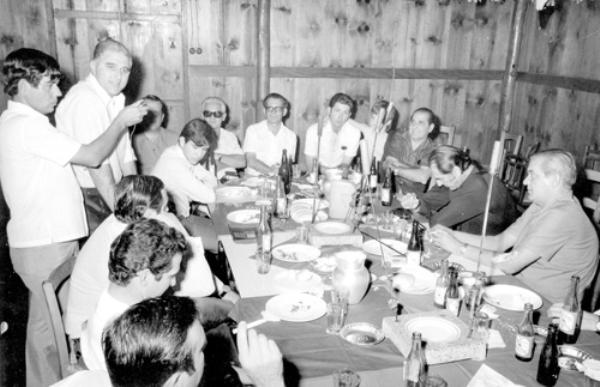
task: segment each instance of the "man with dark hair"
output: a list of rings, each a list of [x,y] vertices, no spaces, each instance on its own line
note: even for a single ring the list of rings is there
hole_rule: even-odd
[[[575,275],[580,277],[578,298],[582,299],[583,293],[592,281],[598,266],[598,239],[595,229],[584,212],[578,200],[573,196],[572,187],[576,178],[576,164],[572,154],[562,150],[548,150],[533,155],[530,160],[525,181],[532,203],[520,218],[499,235],[486,237],[483,246],[484,250],[481,254],[481,262],[489,266],[494,266],[506,273],[514,275],[540,294],[554,303],[563,301],[570,288],[570,277]],[[436,226],[433,230],[434,240],[446,250],[473,260],[478,261],[481,236],[450,230],[442,226]],[[511,253],[504,254],[509,248]]]
[[[119,117],[130,109],[148,111],[142,100],[125,108],[125,96],[121,93],[127,84],[132,65],[131,55],[125,46],[111,38],[105,38],[96,45],[90,65],[90,74],[71,88],[59,105],[56,112],[57,128],[71,137],[82,143],[89,143],[106,131],[111,126],[123,124]],[[91,233],[114,209],[114,193],[115,185],[124,176],[136,173],[136,161],[129,136],[123,136],[116,148],[99,168],[89,168],[79,167],[73,168],[83,193],[88,223]]]
[[[283,120],[289,112],[289,103],[281,94],[275,93],[270,93],[262,101],[266,118],[265,120],[249,126],[246,131],[243,145],[243,149],[246,154],[247,164],[246,172],[252,175],[263,174],[273,174],[277,173],[284,148],[287,152],[288,158],[291,162],[295,161],[297,142],[297,137],[295,133],[284,125]]]
[[[356,108],[355,101],[349,96],[343,93],[337,93],[330,100],[326,115],[327,119],[322,128],[317,127],[320,124],[314,124],[309,127],[306,133],[305,149],[304,152],[307,170],[312,170],[314,160],[318,160],[319,165],[326,168],[335,168],[350,164],[357,152],[361,135],[361,130],[359,124],[349,119],[354,115]]]
[[[130,307],[105,328],[102,338],[103,351],[108,372],[100,371],[81,371],[55,385],[54,387],[80,386],[99,387],[197,387],[202,377],[205,364],[203,351],[207,341],[203,328],[199,321],[201,318],[193,301],[184,297],[163,296],[156,298],[148,299]],[[276,344],[253,330],[248,331],[245,322],[241,322],[238,327],[237,340],[240,364],[256,387],[283,387],[283,367],[281,354]]]
[[[108,266],[109,270],[109,284],[107,289],[101,294],[93,316],[88,320],[87,325],[82,331],[81,340],[82,355],[87,367],[92,370],[105,368],[101,347],[101,332],[108,323],[132,305],[145,299],[162,295],[168,288],[176,283],[176,276],[180,269],[180,264],[183,256],[187,250],[187,244],[183,234],[159,221],[152,219],[143,219],[129,225],[122,234],[118,236],[112,244]]]
[[[48,385],[58,378],[58,359],[47,322],[41,284],[53,270],[78,251],[78,239],[88,235],[82,196],[71,165],[95,167],[111,152],[125,131],[126,126],[139,122],[145,113],[144,109],[131,109],[119,116],[117,123],[89,144],[83,145],[60,132],[51,125],[46,115],[52,113],[61,93],[58,87],[60,72],[58,64],[54,58],[38,50],[23,48],[12,52],[5,58],[2,68],[6,93],[10,98],[7,108],[0,117],[0,177],[3,193],[10,210],[11,217],[7,226],[7,232],[11,258],[14,268],[30,291],[30,305],[27,332],[26,364],[28,386]]]
[[[396,131],[389,136],[384,147],[383,159],[385,168],[391,168],[401,183],[403,191],[422,193],[425,189],[425,185],[431,174],[430,169],[428,164],[429,156],[435,147],[434,141],[439,131],[439,125],[436,115],[428,108],[422,107],[415,110],[410,117],[409,127],[407,131]]]

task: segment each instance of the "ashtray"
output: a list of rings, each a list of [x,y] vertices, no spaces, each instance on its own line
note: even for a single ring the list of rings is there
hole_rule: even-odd
[[[364,322],[360,322],[358,323],[353,323],[346,325],[340,330],[339,335],[350,343],[362,346],[372,346],[381,342],[385,337],[383,332],[372,324]]]
[[[558,347],[559,353],[558,364],[562,369],[572,371],[579,371],[583,366],[582,364],[584,360],[593,358],[588,353],[570,345],[561,345]]]

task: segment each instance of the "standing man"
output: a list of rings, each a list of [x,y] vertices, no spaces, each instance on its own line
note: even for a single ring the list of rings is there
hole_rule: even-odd
[[[355,113],[355,101],[349,96],[343,93],[337,93],[330,99],[329,106],[327,113],[328,119],[322,129],[322,133],[318,133],[318,124],[314,124],[308,128],[306,134],[305,157],[306,165],[309,171],[312,170],[313,161],[318,160],[320,166],[327,168],[335,168],[349,165],[357,152],[361,135],[361,131],[354,122],[349,120],[351,116]],[[318,144],[318,138],[320,138],[320,150]]]
[[[208,97],[202,101],[201,106],[203,116],[206,121],[214,131],[218,139],[217,146],[214,152],[214,164],[211,163],[211,169],[216,169],[216,175],[219,180],[228,176],[237,177],[237,169],[246,167],[246,158],[244,152],[240,146],[237,137],[231,132],[222,127],[223,123],[227,118],[227,107],[225,103],[220,97],[212,97]]]
[[[87,78],[79,82],[71,88],[59,105],[56,114],[57,128],[80,143],[90,143],[105,131],[125,105],[125,98],[122,91],[127,84],[132,66],[132,58],[126,47],[111,38],[107,38],[96,45],[90,65],[90,73]],[[74,167],[74,170],[83,193],[88,224],[91,232],[114,210],[114,191],[116,183],[124,176],[136,173],[136,161],[129,136],[123,136],[116,148],[99,168]]]
[[[289,102],[281,95],[277,93],[270,93],[263,99],[263,106],[265,111],[266,119],[248,127],[245,136],[243,147],[247,160],[247,173],[252,175],[263,174],[276,174],[281,160],[283,149],[287,150],[288,159],[293,162],[295,159],[297,143],[297,135],[283,124],[283,118],[288,114],[289,108]]]
[[[94,167],[110,154],[128,126],[140,122],[147,110],[138,103],[121,111],[103,134],[88,144],[83,145],[62,133],[51,125],[46,115],[52,113],[61,93],[58,87],[60,72],[58,64],[54,58],[38,50],[23,48],[12,52],[6,57],[2,68],[4,91],[10,98],[7,108],[0,117],[0,181],[11,215],[7,228],[11,259],[14,269],[30,291],[26,349],[26,360],[27,386],[46,386],[58,380],[59,370],[58,357],[46,315],[41,284],[54,269],[78,251],[78,239],[88,235],[82,196],[71,166],[72,164]]]

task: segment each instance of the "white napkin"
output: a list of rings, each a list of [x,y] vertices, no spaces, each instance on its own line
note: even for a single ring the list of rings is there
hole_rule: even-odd
[[[499,331],[495,329],[490,329],[488,338],[487,343],[489,349],[496,348],[504,348],[507,346],[506,345]]]
[[[467,387],[524,387],[513,383],[510,380],[487,365],[483,364],[476,373],[470,381]]]

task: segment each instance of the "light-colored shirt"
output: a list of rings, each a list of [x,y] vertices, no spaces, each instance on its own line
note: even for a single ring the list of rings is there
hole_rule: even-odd
[[[361,133],[360,129],[355,126],[352,121],[347,121],[337,133],[334,132],[329,121],[324,125],[321,137],[319,151],[317,142],[318,134],[318,127],[316,123],[309,127],[306,133],[306,137],[304,154],[315,159],[318,157],[320,165],[330,168],[336,167],[343,163],[344,158],[352,158],[357,154]]]
[[[384,147],[388,137],[388,132],[383,130],[378,132],[373,128],[366,125],[359,124],[363,136],[366,143],[367,151],[367,158],[369,167],[373,157],[375,157],[376,161],[381,161],[383,156],[384,151]]]
[[[294,161],[295,159],[297,143],[297,137],[294,132],[282,124],[276,135],[268,128],[267,121],[263,120],[261,122],[251,125],[247,128],[244,140],[243,149],[245,153],[254,153],[257,159],[262,162],[271,167],[277,164],[281,161],[283,150],[287,149],[287,155],[289,160]],[[246,172],[252,175],[259,175],[258,171],[251,168],[247,168]]]
[[[145,175],[150,174],[163,151],[168,147],[176,144],[178,136],[174,133],[161,128],[154,139],[150,139],[145,133],[140,133],[133,136],[133,144],[138,162],[139,173]]]
[[[14,248],[25,248],[79,239],[87,235],[88,231],[81,192],[71,166],[70,161],[81,147],[80,143],[70,138],[51,125],[47,117],[25,104],[9,101],[7,108],[0,117],[0,178],[2,189],[11,214],[7,227],[9,245]]]
[[[216,199],[215,190],[218,182],[214,174],[206,170],[201,164],[192,165],[185,156],[182,149],[179,145],[175,145],[166,149],[159,159],[152,173],[155,176],[162,180],[169,194],[172,198],[176,206],[177,214],[185,217],[189,216],[189,205],[191,201],[194,201],[206,204],[214,203]]]
[[[110,387],[112,386],[108,372],[104,370],[95,370],[93,371],[87,370],[83,371],[79,371],[60,381],[50,386],[53,387],[79,387],[83,386],[88,387]]]
[[[516,238],[516,242],[513,247],[513,251],[520,252],[525,251],[534,253],[534,257],[529,265],[522,269],[517,275],[524,283],[554,303],[563,301],[570,288],[570,276],[575,275],[580,276],[579,291],[580,300],[586,287],[590,284],[595,274],[598,263],[598,240],[595,230],[577,200],[573,197],[559,199],[543,208],[539,205],[534,203],[524,212],[522,216],[504,232],[512,238]]]
[[[244,152],[241,147],[236,136],[231,132],[225,129],[220,128],[219,137],[218,143],[215,152],[215,156],[222,155],[244,155]],[[224,176],[227,172],[231,172],[236,173],[235,168],[231,167],[227,167],[217,170],[217,177],[220,178]]]
[[[114,298],[106,289],[100,297],[95,311],[93,315],[87,322],[85,329],[83,329],[80,341],[82,356],[86,366],[90,370],[106,370],[106,366],[102,346],[102,333],[105,327],[122,314],[131,306]]]
[[[124,108],[125,98],[123,93],[111,98],[91,73],[86,79],[79,82],[69,90],[56,109],[56,118],[57,128],[82,144],[89,144],[105,132],[119,112]],[[129,136],[125,133],[112,153],[103,163],[111,166],[115,182],[119,182],[124,173],[122,166],[136,161]],[[74,166],[73,168],[80,186],[84,188],[94,188],[95,185],[86,167]]]
[[[102,292],[107,289],[109,284],[108,273],[108,266],[111,243],[124,231],[127,225],[111,214],[94,232],[88,239],[82,248],[78,256],[71,276],[70,287],[65,320],[65,330],[72,338],[80,337],[82,324],[92,316]],[[212,294],[215,290],[215,281],[217,281],[217,288],[222,289],[222,283],[214,278],[204,255],[204,247],[200,237],[191,237],[175,215],[165,212],[149,216],[175,228],[183,234],[190,245],[192,254],[188,259],[185,274],[178,286],[177,295],[192,297],[203,297]]]

